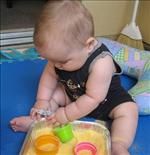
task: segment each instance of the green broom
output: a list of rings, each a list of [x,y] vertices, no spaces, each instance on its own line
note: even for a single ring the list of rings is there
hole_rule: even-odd
[[[142,36],[140,32],[139,28],[136,24],[135,22],[137,13],[138,6],[139,4],[139,0],[135,0],[134,8],[132,18],[130,23],[126,25],[119,36],[117,40],[119,42],[130,46],[136,48],[143,50],[144,49],[142,40]]]

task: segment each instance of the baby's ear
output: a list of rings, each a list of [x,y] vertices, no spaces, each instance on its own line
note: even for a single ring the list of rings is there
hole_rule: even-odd
[[[91,37],[87,39],[86,43],[86,47],[88,51],[92,51],[93,49],[97,43],[97,40],[93,37]]]

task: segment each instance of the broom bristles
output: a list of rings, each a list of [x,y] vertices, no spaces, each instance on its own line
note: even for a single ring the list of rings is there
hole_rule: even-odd
[[[126,45],[136,48],[142,50],[144,50],[144,48],[142,40],[136,40],[129,37],[125,35],[121,34],[120,34],[117,40],[119,42]]]

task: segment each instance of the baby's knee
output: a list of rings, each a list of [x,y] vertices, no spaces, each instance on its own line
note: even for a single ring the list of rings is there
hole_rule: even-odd
[[[53,97],[53,99],[57,105],[62,106],[66,105],[66,102],[68,102],[67,98],[68,99],[63,87],[61,85],[59,86],[58,86],[53,94],[52,99]]]
[[[127,105],[126,110],[127,114],[132,117],[137,118],[138,116],[138,108],[137,104],[133,102],[129,102],[129,105]]]
[[[123,105],[122,110],[123,108],[125,112],[129,115],[139,116],[138,115],[138,107],[136,103],[134,102],[125,102],[127,103],[123,103]]]
[[[113,119],[119,117],[132,117],[137,118],[138,116],[138,105],[137,107],[136,103],[132,102],[126,102],[124,103],[123,103],[119,105],[112,110],[110,114],[110,117]]]

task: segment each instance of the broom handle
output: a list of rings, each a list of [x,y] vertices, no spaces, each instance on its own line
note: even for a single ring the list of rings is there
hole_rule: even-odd
[[[136,19],[138,6],[139,4],[139,0],[135,0],[133,13],[131,21],[131,23],[135,23]]]

